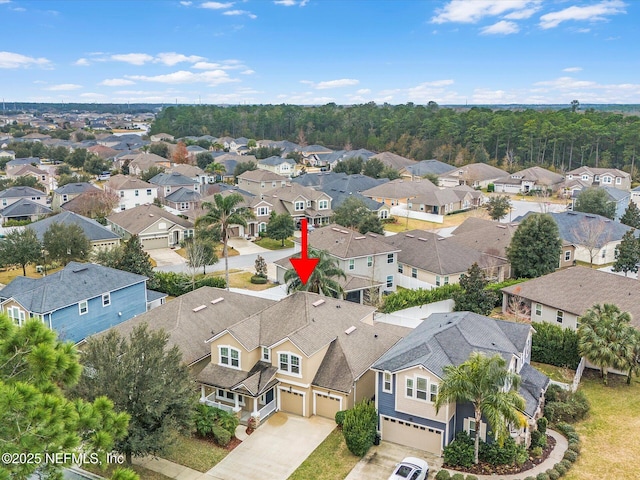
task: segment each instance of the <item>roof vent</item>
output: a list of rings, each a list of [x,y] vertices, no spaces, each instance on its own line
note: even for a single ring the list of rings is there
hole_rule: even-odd
[[[345,330],[345,334],[349,335],[350,334],[356,330],[356,327],[354,326],[353,326],[349,327],[349,328]]]
[[[346,230],[340,230],[340,232],[344,234],[348,234],[349,232]]]
[[[315,307],[317,307],[325,303],[325,301],[324,299],[320,299],[316,301],[311,304]]]
[[[497,227],[502,229],[506,229],[506,226],[504,225],[497,225]]]
[[[367,237],[365,236],[357,236],[359,237],[354,237],[355,240],[365,239]]]
[[[200,306],[193,308],[193,310],[191,311],[195,312],[193,313],[198,312],[206,308],[206,305],[201,305]]]
[[[377,238],[378,235],[371,233],[369,233],[369,236],[373,238]]]
[[[425,242],[429,240],[425,239],[427,238],[419,237],[418,240],[422,241],[426,241]]]
[[[151,213],[150,212],[149,217],[152,217],[155,216]]]
[[[408,234],[407,234],[404,236],[411,238],[415,238],[414,235]]]
[[[79,268],[71,271],[74,273],[79,273],[85,271],[89,270],[88,269],[88,267],[84,266],[86,267],[84,267]]]
[[[223,301],[225,299],[222,297],[220,297],[215,299],[210,302],[213,306],[214,305]]]

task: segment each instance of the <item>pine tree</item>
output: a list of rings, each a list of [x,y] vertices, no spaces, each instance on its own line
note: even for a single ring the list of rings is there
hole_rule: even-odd
[[[629,226],[633,228],[640,229],[640,210],[634,201],[630,201],[629,204],[620,220],[621,223]]]
[[[125,243],[121,258],[120,258],[116,268],[129,272],[145,276],[152,280],[153,277],[153,268],[150,259],[149,254],[142,249],[142,245],[138,236],[133,234]]]
[[[467,274],[461,274],[459,283],[463,290],[454,293],[455,311],[469,311],[483,315],[488,315],[494,307],[497,299],[497,293],[485,289],[489,282],[486,280],[484,272],[480,268],[476,262],[469,269]]]
[[[615,262],[612,268],[614,272],[624,272],[625,276],[627,276],[628,272],[637,273],[638,271],[638,265],[640,262],[640,244],[638,239],[634,235],[633,230],[630,230],[625,233],[620,243],[615,248]]]

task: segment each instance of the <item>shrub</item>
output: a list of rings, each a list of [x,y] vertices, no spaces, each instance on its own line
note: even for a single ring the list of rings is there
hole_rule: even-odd
[[[479,480],[477,479],[479,478],[474,475],[467,475],[465,479],[466,480]]]
[[[576,443],[570,443],[568,447],[568,451],[572,451],[578,454],[579,454],[581,450],[581,446],[579,442],[574,442]]]
[[[538,446],[531,448],[531,456],[535,458],[539,457],[541,456],[543,452],[543,448],[539,446]]]
[[[377,425],[377,413],[374,404],[370,400],[365,399],[346,412],[344,417],[343,426],[343,433],[347,447],[355,455],[361,457],[365,455],[374,442]]]
[[[251,277],[250,282],[253,284],[266,284],[268,280],[267,278],[261,276],[255,275]]]
[[[192,285],[191,278],[187,275],[182,273],[154,271],[154,289],[172,296],[179,296],[192,290]],[[226,284],[223,278],[219,277],[206,276],[198,275],[195,281],[195,289],[206,286],[225,288]]]
[[[547,439],[545,434],[542,434],[539,430],[537,431],[532,431],[531,434],[531,441],[530,448],[533,448],[540,447],[544,449],[547,445]]]
[[[541,434],[545,434],[547,429],[548,424],[548,420],[544,417],[542,417],[537,420],[537,429]]]
[[[490,193],[495,191],[495,185],[493,183],[489,183],[487,186],[487,192]]]
[[[194,424],[197,434],[203,437],[207,436],[211,433],[216,420],[216,413],[214,408],[203,404],[199,404],[195,409],[194,418]]]
[[[576,369],[580,361],[580,356],[578,352],[578,345],[577,332],[549,323],[541,322],[537,322],[535,326],[535,331],[532,338],[532,343],[531,360],[534,361],[567,368]]]
[[[570,449],[566,451],[564,457],[562,458],[572,463],[576,461],[578,457],[578,453]]]
[[[531,476],[529,476],[524,479],[525,480],[536,480],[535,477]]]
[[[584,419],[587,415],[590,409],[590,405],[588,400],[582,391],[572,392],[563,389],[555,385],[550,385],[547,391],[545,410],[545,417],[551,422],[574,422]]]
[[[461,290],[461,287],[457,284],[447,284],[430,290],[420,289],[405,289],[396,291],[385,297],[383,306],[380,310],[384,313],[388,313],[407,308],[449,299],[453,297],[454,292]]]
[[[336,412],[335,417],[335,421],[337,425],[342,426],[344,421],[344,416],[345,418],[346,411],[342,410],[344,411],[340,411]]]
[[[516,463],[519,458],[523,464],[526,459],[526,451],[524,447],[516,444],[515,440],[512,438],[507,438],[501,448],[497,442],[489,444],[490,443],[481,442],[479,456],[482,461],[485,461],[493,465],[510,465]]]
[[[451,475],[451,480],[465,480],[464,474],[460,473],[455,473],[452,477]]]
[[[549,476],[545,473],[540,473],[536,476],[536,480],[550,480]]]
[[[559,465],[563,466],[567,471],[571,469],[572,465],[573,464],[569,461],[564,459],[559,462]]]
[[[235,436],[236,429],[239,424],[239,420],[235,415],[230,412],[225,411],[217,408],[217,415],[216,424],[226,430],[231,436]]]
[[[554,468],[562,477],[567,471],[567,469],[561,464],[559,463],[554,466]]]
[[[449,472],[446,470],[441,470],[436,474],[435,479],[436,480],[450,480],[451,477]]]
[[[551,480],[558,480],[561,476],[559,472],[554,469],[550,469],[546,471],[546,473],[550,479]]]
[[[218,425],[214,425],[212,429],[212,433],[213,437],[217,444],[225,448],[229,443],[231,439],[231,434],[226,430],[222,427]]]
[[[457,433],[454,441],[444,448],[444,463],[453,467],[458,466],[470,467],[474,462],[474,446],[473,441],[467,433],[463,431]]]

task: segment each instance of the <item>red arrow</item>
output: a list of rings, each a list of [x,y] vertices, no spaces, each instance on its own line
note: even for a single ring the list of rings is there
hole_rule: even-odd
[[[313,271],[319,262],[319,258],[308,258],[308,241],[307,237],[308,233],[307,228],[307,219],[301,219],[301,226],[302,239],[301,246],[301,258],[291,258],[290,261],[297,273],[303,285],[307,283]]]

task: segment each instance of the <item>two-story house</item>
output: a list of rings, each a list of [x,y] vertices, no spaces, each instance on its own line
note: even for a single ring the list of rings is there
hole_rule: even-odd
[[[118,196],[119,200],[119,204],[113,211],[122,211],[133,208],[140,205],[152,203],[158,196],[158,186],[144,181],[138,178],[119,174],[110,178],[104,186],[105,191],[110,192]]]
[[[84,182],[80,182],[78,183],[70,183],[58,188],[53,192],[52,205],[52,209],[55,211],[60,211],[62,205],[84,193],[90,191],[100,191],[100,189],[90,183]]]
[[[540,415],[544,397],[549,381],[547,377],[530,366],[531,346],[533,329],[531,325],[503,321],[468,312],[436,313],[431,315],[381,357],[372,367],[376,374],[376,406],[379,416],[379,429],[384,440],[440,455],[443,448],[453,441],[456,433],[463,430],[486,441],[490,434],[486,418],[476,425],[473,406],[469,403],[449,403],[436,412],[435,403],[446,365],[459,365],[468,359],[471,353],[480,352],[490,356],[497,354],[506,360],[509,370],[520,375],[522,380],[519,392],[525,400],[526,406],[524,413],[528,421],[527,428],[512,431],[512,436],[525,443],[531,426]]]
[[[283,187],[287,185],[287,179],[283,176],[267,170],[258,169],[254,170],[246,171],[237,177],[237,184],[239,188],[255,195],[259,195],[279,187]]]
[[[56,184],[54,176],[45,170],[32,165],[24,165],[8,168],[7,169],[7,177],[11,179],[16,179],[25,176],[35,178],[39,183],[45,187],[45,193],[48,193],[55,189]]]
[[[0,208],[5,208],[20,200],[28,200],[31,202],[39,204],[43,206],[47,206],[47,195],[43,192],[34,188],[25,186],[17,186],[13,187],[10,187],[4,190],[0,191]]]
[[[166,169],[171,166],[170,160],[152,153],[141,153],[131,158],[129,165],[129,170],[130,174],[139,176],[153,167]],[[122,159],[120,167],[126,159]]]
[[[158,197],[164,204],[164,199],[172,193],[181,188],[185,188],[200,193],[201,186],[200,182],[177,172],[171,173],[159,173],[148,181],[158,188]]]
[[[294,168],[297,163],[293,160],[288,158],[283,158],[279,156],[274,156],[264,159],[259,159],[257,165],[258,169],[266,170],[283,176],[291,176],[294,172]]]
[[[614,168],[599,168],[583,166],[566,173],[566,180],[578,179],[589,185],[594,185],[610,186],[624,190],[630,190],[631,186],[631,174]]]
[[[337,279],[342,285],[345,292],[345,299],[358,303],[372,303],[384,292],[391,292],[396,290],[396,277],[399,249],[383,241],[381,235],[370,233],[363,235],[357,231],[334,224],[310,232],[308,238],[309,246],[326,252],[337,261],[338,266],[347,276],[346,280]],[[277,279],[280,283],[284,283],[284,276],[287,270],[292,268],[288,258],[276,262],[277,272]]]
[[[336,412],[350,408],[357,402],[374,395],[375,374],[369,369],[377,359],[400,339],[398,327],[373,321],[374,308],[343,301],[306,292],[297,292],[276,303],[236,321],[228,327],[218,331],[213,331],[207,341],[211,350],[211,361],[196,378],[201,387],[201,402],[236,413],[244,423],[252,416],[262,420],[277,410],[306,417],[313,415],[334,418]],[[194,315],[211,315],[217,304],[227,300],[221,297],[193,308]]]
[[[290,184],[270,190],[260,195],[261,199],[271,203],[280,202],[283,210],[291,215],[299,229],[299,224],[304,217],[308,220],[308,224],[316,227],[328,224],[333,213],[331,197],[322,191],[317,191],[313,189],[296,184]]]
[[[37,318],[50,328],[56,331],[62,340],[69,340],[76,343],[93,334],[98,333],[137,315],[147,311],[147,277],[90,263],[70,262],[64,269],[53,274],[37,279],[18,276],[0,291],[0,309],[8,315],[16,324],[21,325],[29,318]]]

